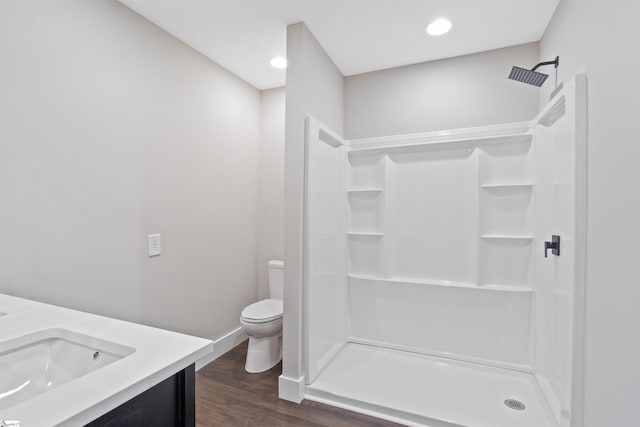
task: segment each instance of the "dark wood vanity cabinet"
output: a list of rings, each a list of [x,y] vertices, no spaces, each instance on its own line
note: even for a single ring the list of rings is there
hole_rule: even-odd
[[[88,424],[91,427],[138,427],[195,427],[195,365],[193,364],[188,367],[166,379]]]

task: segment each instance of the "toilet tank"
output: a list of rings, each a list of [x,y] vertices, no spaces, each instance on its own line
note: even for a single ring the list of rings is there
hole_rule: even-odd
[[[269,295],[271,299],[283,300],[283,261],[279,260],[273,260],[268,262],[268,275],[269,291]]]

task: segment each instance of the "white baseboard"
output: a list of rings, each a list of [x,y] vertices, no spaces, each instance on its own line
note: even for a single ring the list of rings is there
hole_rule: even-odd
[[[213,346],[213,352],[207,355],[196,362],[195,367],[196,371],[205,366],[232,349],[247,339],[248,337],[242,328],[239,326],[220,338],[214,341]]]
[[[278,386],[279,398],[285,400],[290,401],[296,403],[300,403],[304,399],[305,389],[305,377],[303,376],[297,379],[288,377],[281,375],[279,378]]]

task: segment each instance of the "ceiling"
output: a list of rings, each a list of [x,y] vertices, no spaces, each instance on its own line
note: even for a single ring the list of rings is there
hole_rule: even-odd
[[[488,50],[540,40],[559,0],[119,0],[124,4],[260,90],[285,85],[285,71],[273,68],[269,63],[272,57],[286,55],[286,26],[303,20],[344,75],[350,75]],[[443,36],[433,37],[426,35],[425,28],[436,17],[446,17],[453,22],[453,29]]]

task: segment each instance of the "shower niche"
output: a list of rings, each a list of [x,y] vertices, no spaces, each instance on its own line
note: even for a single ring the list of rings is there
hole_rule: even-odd
[[[307,153],[304,292],[306,352],[306,397],[371,413],[409,425],[518,427],[523,426],[551,427],[571,425],[575,301],[581,297],[576,282],[579,235],[579,166],[583,147],[577,146],[578,102],[584,78],[569,83],[533,121],[456,130],[345,141],[333,134],[334,145],[322,140],[319,131],[331,132],[312,118],[307,119]],[[544,259],[544,241],[559,233],[563,240],[563,256]],[[503,402],[510,398],[525,402],[527,409],[518,415]],[[451,402],[467,398],[470,403],[463,414],[451,407]]]

